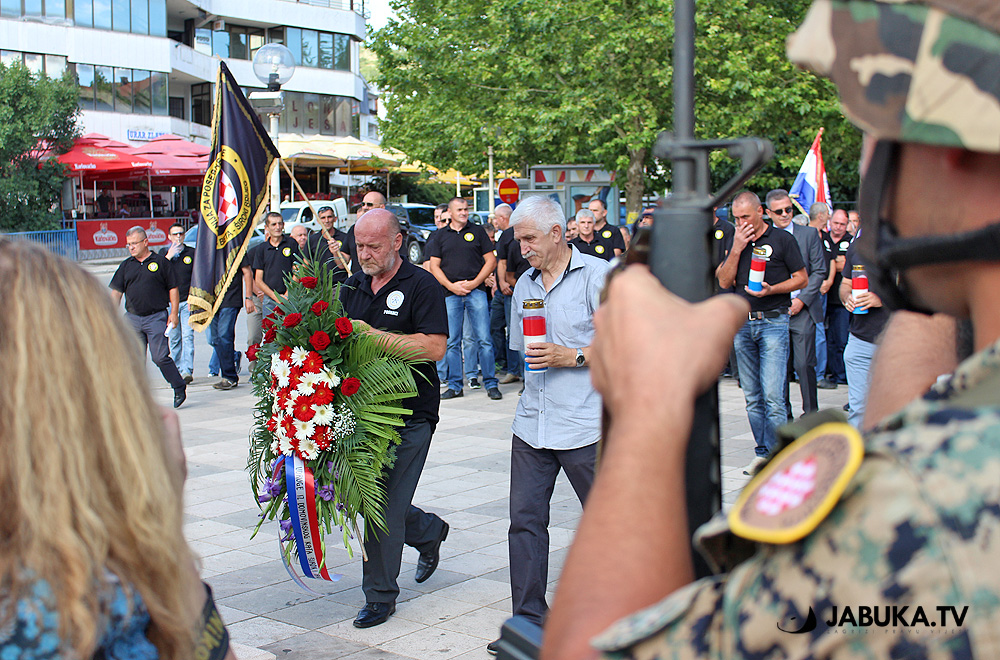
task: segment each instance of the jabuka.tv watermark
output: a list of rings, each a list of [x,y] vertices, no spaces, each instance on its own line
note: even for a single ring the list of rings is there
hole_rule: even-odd
[[[828,629],[835,634],[953,634],[962,628],[970,610],[970,606],[940,605],[930,607],[905,605],[863,606],[838,606],[834,605],[823,617],[818,617],[811,606],[803,622],[796,617],[789,617],[789,621],[777,623],[778,630],[791,634],[810,634],[818,628]]]

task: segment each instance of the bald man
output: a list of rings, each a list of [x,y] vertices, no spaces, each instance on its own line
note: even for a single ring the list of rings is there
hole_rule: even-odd
[[[359,218],[372,209],[385,209],[387,200],[384,195],[377,191],[370,191],[364,196],[362,204],[357,211],[357,217]],[[358,269],[358,257],[355,243],[354,230],[353,225],[348,231],[344,242],[351,257],[351,270],[354,271]],[[405,243],[400,249],[400,254],[405,256]]]
[[[366,534],[365,547],[368,559],[363,565],[363,589],[367,603],[354,622],[354,627],[367,628],[384,623],[395,610],[395,601],[400,591],[397,582],[404,542],[420,552],[414,578],[417,583],[426,581],[437,568],[441,544],[448,535],[449,525],[436,515],[424,512],[411,503],[438,419],[439,401],[439,381],[433,362],[444,357],[448,333],[448,322],[443,289],[433,276],[400,256],[399,251],[403,239],[398,220],[392,212],[376,208],[364,214],[355,225],[359,269],[339,292],[346,314],[358,328],[373,336],[388,349],[426,361],[417,366],[417,395],[402,402],[403,407],[412,410],[400,432],[402,440],[396,451],[396,461],[386,476],[387,500],[385,515],[388,532]]]

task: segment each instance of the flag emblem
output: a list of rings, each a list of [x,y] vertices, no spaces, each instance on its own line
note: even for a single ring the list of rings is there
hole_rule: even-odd
[[[225,224],[237,216],[239,209],[239,205],[237,201],[237,193],[236,188],[232,183],[227,173],[222,170],[219,185],[219,200],[218,209],[220,225]]]

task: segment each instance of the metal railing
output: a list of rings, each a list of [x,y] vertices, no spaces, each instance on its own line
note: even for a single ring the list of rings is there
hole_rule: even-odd
[[[74,261],[79,261],[79,252],[77,238],[75,229],[65,229],[61,230],[6,233],[3,237],[16,241],[31,241],[42,245],[54,253]]]

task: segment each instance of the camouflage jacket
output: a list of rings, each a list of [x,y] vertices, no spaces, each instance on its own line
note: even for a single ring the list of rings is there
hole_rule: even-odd
[[[615,659],[698,658],[1000,658],[1000,342],[966,360],[951,377],[941,380],[928,393],[882,423],[865,437],[865,459],[838,503],[817,528],[799,542],[783,545],[753,545],[734,537],[720,518],[700,529],[699,542],[727,572],[683,587],[660,603],[621,620],[594,640],[594,646]]]

